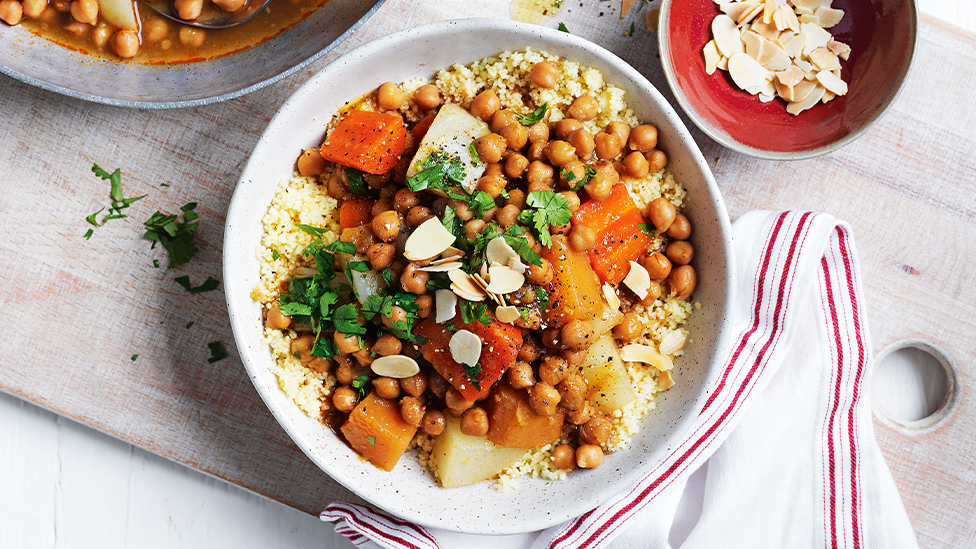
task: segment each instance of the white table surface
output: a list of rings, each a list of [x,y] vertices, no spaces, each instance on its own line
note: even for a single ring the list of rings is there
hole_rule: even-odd
[[[347,548],[353,545],[333,532],[332,526],[313,517],[175,463],[6,394],[0,393],[0,548],[68,548],[177,547],[292,548]],[[917,0],[919,10],[976,33],[976,3],[971,0]]]

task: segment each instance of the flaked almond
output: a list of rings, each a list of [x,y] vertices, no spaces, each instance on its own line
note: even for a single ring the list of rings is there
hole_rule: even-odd
[[[711,28],[716,46],[723,56],[728,57],[744,51],[739,32],[731,18],[721,13],[712,20]]]
[[[615,310],[619,310],[621,303],[619,298],[613,286],[608,283],[604,283],[602,287],[603,294],[611,308]]]
[[[486,289],[487,292],[497,294],[505,294],[513,292],[517,290],[523,285],[525,278],[522,274],[517,272],[505,265],[489,267],[489,283]]]
[[[686,338],[685,334],[677,330],[673,330],[666,335],[661,341],[659,348],[659,353],[667,355],[672,355],[682,349],[686,342]]]
[[[453,359],[457,362],[465,365],[472,366],[476,365],[480,359],[482,348],[482,343],[480,338],[475,334],[467,330],[462,329],[453,334],[449,342],[449,349]]]
[[[817,79],[824,88],[835,95],[846,95],[849,86],[841,79],[836,76],[828,70],[822,70],[817,75]]]
[[[652,347],[644,344],[629,344],[620,349],[619,353],[622,360],[629,362],[641,362],[652,366],[661,371],[670,371],[673,367],[673,363],[670,358],[662,354]]]
[[[511,324],[522,317],[517,307],[513,306],[502,306],[495,309],[495,314],[497,319],[501,322]]]
[[[463,266],[462,263],[455,261],[443,263],[427,265],[427,266],[419,268],[419,270],[429,272],[447,272],[459,269]]]
[[[735,83],[743,90],[753,87],[764,87],[766,82],[772,79],[772,73],[757,61],[744,53],[738,53],[730,57],[729,62],[729,73]]]
[[[435,322],[439,324],[449,321],[456,315],[457,297],[455,293],[445,289],[435,290]]]
[[[670,371],[664,371],[659,374],[658,379],[658,391],[664,391],[669,389],[674,386],[675,383],[671,375]]]
[[[715,40],[710,40],[706,45],[703,51],[704,58],[705,60],[706,74],[712,75],[718,67],[718,64],[722,57],[715,44]]]
[[[645,268],[639,264],[633,261],[629,261],[630,267],[628,273],[622,282],[629,288],[642,300],[646,298],[650,288],[651,280],[649,274]]]
[[[418,363],[413,359],[407,356],[397,354],[377,358],[371,363],[370,367],[376,375],[400,379],[407,378],[417,374],[420,370]]]
[[[456,237],[448,231],[437,217],[432,217],[417,227],[405,242],[404,255],[409,261],[417,261],[430,259],[440,254],[453,244]]]
[[[796,115],[805,110],[817,104],[825,94],[826,90],[823,86],[816,85],[813,90],[803,99],[799,101],[789,103],[786,110],[791,114]]]
[[[820,20],[820,25],[824,28],[830,28],[838,24],[843,18],[845,13],[841,10],[831,8],[828,6],[820,6],[815,12],[816,17]]]

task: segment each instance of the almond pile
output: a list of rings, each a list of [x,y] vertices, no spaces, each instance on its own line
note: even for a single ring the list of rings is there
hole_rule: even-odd
[[[727,70],[737,86],[767,103],[778,96],[787,102],[787,111],[794,116],[820,102],[826,103],[837,96],[847,94],[848,87],[841,77],[841,60],[847,60],[851,50],[849,46],[834,39],[827,30],[843,20],[844,12],[830,7],[831,0],[714,0],[723,13],[715,17],[711,25],[713,39],[706,44],[703,51],[707,74],[711,75],[718,69]]]

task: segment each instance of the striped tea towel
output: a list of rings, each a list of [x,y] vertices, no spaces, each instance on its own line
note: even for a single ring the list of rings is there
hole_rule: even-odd
[[[806,212],[749,212],[733,224],[733,243],[738,279],[733,323],[735,339],[711,395],[692,430],[667,460],[609,502],[572,520],[543,531],[511,536],[475,536],[425,528],[365,506],[343,503],[330,504],[320,515],[357,546],[424,549],[490,546],[495,549],[673,548],[916,548],[917,542],[891,476],[875,440],[866,389],[870,387],[870,342],[865,324],[857,262],[848,226],[829,215]]]

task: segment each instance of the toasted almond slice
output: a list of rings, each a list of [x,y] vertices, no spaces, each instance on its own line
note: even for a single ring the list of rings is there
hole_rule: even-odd
[[[673,367],[673,361],[668,357],[660,353],[652,347],[644,344],[629,344],[620,349],[619,353],[622,360],[629,362],[639,362],[651,365],[661,371],[670,371]]]
[[[659,345],[659,352],[666,355],[672,355],[682,349],[686,342],[686,338],[685,334],[678,330],[674,330],[666,334]]]
[[[741,39],[745,47],[745,53],[754,59],[758,60],[764,38],[752,30],[741,32]]]
[[[457,297],[455,293],[445,289],[435,290],[435,322],[440,324],[452,319],[456,315]]]
[[[462,263],[455,261],[450,262],[439,264],[433,264],[423,267],[419,268],[418,270],[429,272],[448,272],[454,270],[460,269],[463,265]]]
[[[767,81],[772,79],[773,73],[764,67],[758,62],[744,53],[737,53],[729,59],[729,72],[733,80],[741,89],[746,90],[753,87],[764,87]]]
[[[833,9],[827,6],[822,6],[815,11],[816,16],[820,21],[820,23],[823,28],[831,28],[840,22],[843,18],[845,14],[844,11],[837,9]]]
[[[832,39],[828,42],[827,47],[840,58],[846,61],[848,58],[851,51],[851,47],[846,44]]]
[[[513,292],[519,289],[523,284],[525,280],[525,276],[506,266],[489,267],[489,283],[486,288],[486,292],[498,294],[505,294]]]
[[[482,350],[482,341],[477,335],[467,330],[462,329],[453,334],[449,342],[449,349],[453,359],[457,362],[464,365],[473,366],[479,362]]]
[[[513,306],[502,306],[497,308],[496,309],[495,314],[497,319],[501,322],[509,324],[513,323],[521,317],[521,315],[517,307]]]
[[[753,2],[726,2],[720,4],[720,10],[727,15],[734,21],[736,21],[748,10],[754,7],[757,4]]]
[[[710,40],[705,46],[703,52],[706,69],[706,74],[712,75],[718,67],[718,63],[722,57],[717,48],[714,40]]]
[[[605,283],[602,287],[602,291],[608,303],[612,309],[619,310],[621,303],[619,298],[616,293],[615,289],[609,283]]]
[[[822,86],[818,85],[803,99],[796,102],[790,102],[787,106],[787,110],[790,114],[797,115],[803,111],[817,104],[822,98],[826,91],[826,89]]]
[[[420,368],[417,362],[413,359],[407,356],[398,354],[395,355],[384,356],[374,359],[370,366],[374,373],[380,376],[390,377],[396,379],[401,379],[410,377],[419,373]]]
[[[659,392],[667,390],[674,386],[675,383],[671,375],[670,371],[664,371],[659,374],[658,379],[658,386],[657,388]]]
[[[794,65],[792,65],[785,70],[776,73],[776,78],[779,82],[781,84],[788,87],[793,86],[800,82],[804,77],[804,72]]]
[[[646,298],[648,294],[651,282],[648,271],[641,265],[633,261],[629,261],[630,267],[628,273],[622,282],[629,288],[642,300]],[[737,54],[744,56],[746,54]]]
[[[783,14],[783,16],[788,28],[792,31],[796,33],[800,33],[800,24],[798,18],[796,14],[788,5],[783,5],[780,9]]]
[[[849,86],[844,81],[833,74],[830,71],[824,70],[817,73],[817,79],[824,88],[833,94],[838,95],[846,95]]]
[[[729,57],[745,50],[739,36],[739,31],[736,27],[734,22],[726,15],[720,14],[713,19],[711,27],[715,43],[719,51],[724,56]]]
[[[417,227],[411,235],[406,239],[404,250],[404,256],[411,261],[427,260],[440,254],[452,245],[456,237],[448,231],[437,217],[432,217]]]
[[[744,12],[736,20],[737,25],[742,25],[746,24],[750,22],[763,12],[765,5],[762,1]]]
[[[817,69],[824,70],[831,70],[840,69],[840,62],[835,54],[825,47],[822,47],[812,51],[809,57],[810,61]]]

